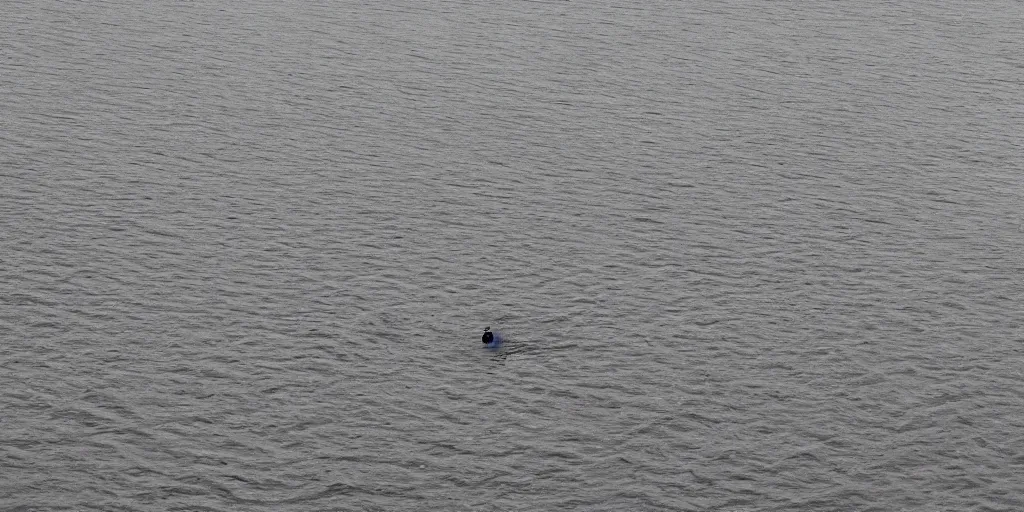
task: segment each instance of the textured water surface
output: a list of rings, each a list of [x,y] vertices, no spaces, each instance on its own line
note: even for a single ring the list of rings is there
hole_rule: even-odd
[[[1023,3],[994,2],[639,2],[123,2],[8,1],[0,18],[0,508],[7,510],[716,510],[906,510],[1011,511],[1024,509],[1024,281],[1024,116]],[[489,324],[506,335],[500,351],[481,348],[480,330]]]

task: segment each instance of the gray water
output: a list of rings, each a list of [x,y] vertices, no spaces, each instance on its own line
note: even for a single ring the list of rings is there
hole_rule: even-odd
[[[1024,212],[1023,4],[1019,1],[587,2],[454,1],[324,2],[67,2],[5,1],[0,25],[0,510],[375,510],[1014,511],[1024,509]],[[481,328],[490,325],[508,338],[499,351],[480,347]]]

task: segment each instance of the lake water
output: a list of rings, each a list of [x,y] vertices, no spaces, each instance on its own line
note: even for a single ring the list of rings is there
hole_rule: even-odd
[[[0,504],[3,510],[340,510],[1018,511],[1024,508],[1024,95],[1024,2],[928,2],[592,1],[76,2],[6,1],[0,25]],[[480,346],[485,325],[507,337],[499,351]]]

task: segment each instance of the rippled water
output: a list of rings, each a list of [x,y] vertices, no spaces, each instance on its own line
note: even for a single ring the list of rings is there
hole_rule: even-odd
[[[6,2],[0,20],[0,504],[3,510],[1021,510],[1024,506],[1024,310],[1024,198],[1023,3],[991,2],[570,2],[123,2]],[[482,349],[478,336],[488,324],[508,338],[499,351]]]

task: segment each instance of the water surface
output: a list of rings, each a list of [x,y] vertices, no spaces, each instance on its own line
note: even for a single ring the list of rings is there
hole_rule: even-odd
[[[605,2],[123,2],[9,2],[0,21],[0,506],[6,510],[1019,510],[1024,507],[1024,396],[1021,371],[1024,244],[1020,18],[1020,2],[646,2],[639,6]],[[481,348],[478,335],[489,324],[508,337],[498,353]]]

